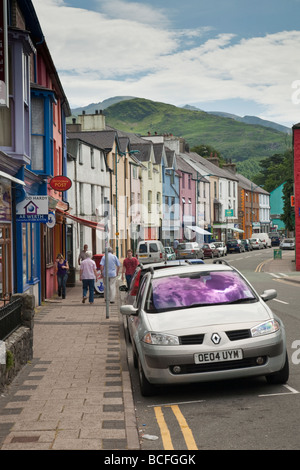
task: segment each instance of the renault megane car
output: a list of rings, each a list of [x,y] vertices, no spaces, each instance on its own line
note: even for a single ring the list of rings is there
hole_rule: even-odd
[[[133,350],[134,364],[138,369],[140,386],[142,395],[147,396],[155,393],[158,385],[212,381],[264,375],[269,383],[286,383],[289,375],[289,366],[286,348],[285,328],[280,318],[273,314],[266,302],[276,297],[276,290],[268,290],[259,295],[244,277],[234,268],[225,263],[216,262],[212,264],[205,264],[170,267],[145,273],[139,287],[136,300],[133,305],[122,305],[121,310],[122,314],[129,316],[128,322]]]

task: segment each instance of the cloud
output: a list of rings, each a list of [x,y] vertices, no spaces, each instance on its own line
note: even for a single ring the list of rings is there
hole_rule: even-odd
[[[221,34],[213,36],[213,30],[208,24],[206,28],[173,30],[167,13],[162,9],[158,10],[139,3],[120,0],[105,0],[98,2],[98,11],[67,7],[63,0],[33,0],[34,4],[51,53],[58,71],[71,107],[82,106],[114,96],[123,95],[137,96],[178,105],[185,103],[208,102],[233,99],[252,100],[264,109],[264,118],[281,122],[299,122],[300,108],[292,99],[292,83],[300,78],[300,65],[297,60],[300,31],[284,31],[259,37],[241,39],[232,34]]]

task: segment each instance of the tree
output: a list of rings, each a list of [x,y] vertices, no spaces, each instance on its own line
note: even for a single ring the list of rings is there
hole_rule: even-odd
[[[271,192],[283,183],[283,197],[284,205],[282,219],[287,230],[292,231],[294,230],[295,220],[294,208],[291,207],[290,202],[290,196],[293,195],[294,189],[294,177],[293,152],[291,149],[282,154],[276,154],[260,162],[261,171],[260,174],[255,177],[255,183],[263,187],[266,191]]]

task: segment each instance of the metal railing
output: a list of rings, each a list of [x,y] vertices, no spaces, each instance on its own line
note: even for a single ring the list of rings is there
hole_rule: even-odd
[[[19,327],[22,325],[22,298],[17,299],[12,301],[0,309],[0,340],[4,340]]]

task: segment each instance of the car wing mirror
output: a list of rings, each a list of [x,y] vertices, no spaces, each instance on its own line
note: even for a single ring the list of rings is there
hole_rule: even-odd
[[[273,299],[277,297],[277,291],[274,289],[268,289],[270,290],[265,290],[261,296],[261,297],[265,302]]]
[[[120,307],[120,311],[122,315],[128,315],[126,316],[133,315],[137,315],[138,309],[134,307],[132,306],[134,305],[123,305]]]

